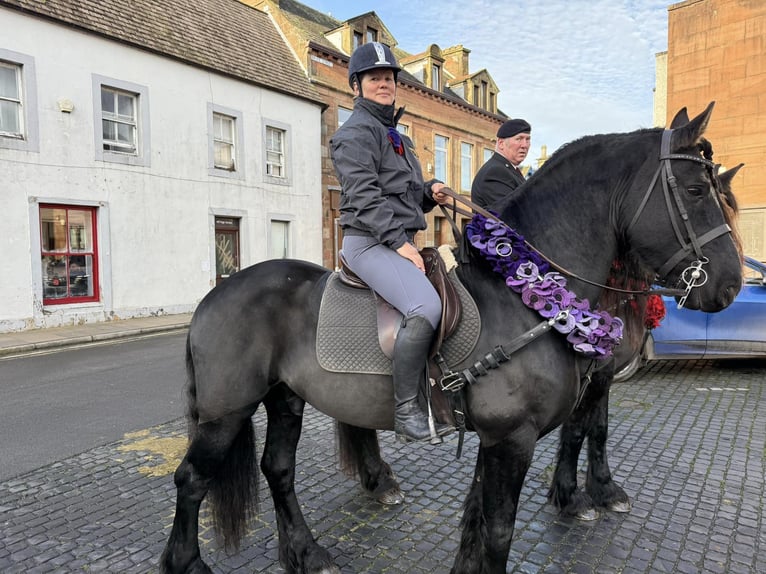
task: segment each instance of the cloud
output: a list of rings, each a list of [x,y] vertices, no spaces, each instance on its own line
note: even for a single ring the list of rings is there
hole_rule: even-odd
[[[470,50],[471,72],[486,68],[501,89],[497,102],[502,111],[512,117],[523,117],[533,124],[533,150],[529,159],[536,159],[540,145],[547,145],[549,154],[562,144],[588,134],[629,131],[651,126],[656,53],[667,50],[667,2],[655,0],[574,0],[520,1],[472,0],[440,4],[438,10],[427,0],[390,0],[383,4],[365,0],[350,4],[336,0],[316,0],[310,6],[323,11],[331,11],[336,18],[347,19],[374,9],[405,51],[420,52],[433,42],[443,48],[460,44]]]

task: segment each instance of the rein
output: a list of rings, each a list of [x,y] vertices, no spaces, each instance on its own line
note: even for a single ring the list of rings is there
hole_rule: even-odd
[[[571,271],[556,263],[524,238],[524,245],[538,255],[554,269],[562,274],[590,285],[615,292],[633,295],[643,295],[654,294],[675,296],[684,294],[685,290],[668,288],[635,290],[619,288],[590,280]],[[496,215],[457,193],[449,187],[442,187],[441,192],[490,220],[512,231],[514,230],[504,222]],[[450,209],[467,217],[472,218],[474,214],[454,204]],[[457,237],[459,237],[459,232],[453,218],[449,216],[445,207],[440,206],[447,217]],[[651,186],[657,181],[655,177]]]

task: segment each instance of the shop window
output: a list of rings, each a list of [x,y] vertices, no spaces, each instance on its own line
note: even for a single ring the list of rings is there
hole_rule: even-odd
[[[96,223],[96,208],[75,206],[51,205],[40,205],[41,259],[43,301],[45,305],[98,301],[98,269]]]

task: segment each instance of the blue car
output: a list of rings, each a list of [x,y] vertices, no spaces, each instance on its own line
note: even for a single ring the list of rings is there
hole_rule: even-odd
[[[615,381],[627,380],[648,360],[661,359],[739,358],[766,357],[766,264],[745,256],[743,287],[732,304],[721,312],[707,313],[678,308],[675,300],[671,297],[662,297],[667,312],[659,327],[650,331],[640,352],[633,356],[630,361],[615,374]]]

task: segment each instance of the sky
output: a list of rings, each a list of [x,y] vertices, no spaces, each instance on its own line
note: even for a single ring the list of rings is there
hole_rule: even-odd
[[[363,0],[301,0],[304,4],[343,21],[374,10],[395,38],[400,48],[410,53],[424,52],[430,44],[437,44],[442,49],[459,44],[470,50],[469,71],[473,73],[486,68],[499,88],[498,106],[507,116],[525,118],[532,126],[532,146],[526,163],[536,163],[545,144],[549,155],[563,144],[588,134],[624,132],[652,126],[653,92],[655,85],[655,54],[667,50],[667,8],[675,2],[668,0],[467,0],[456,2],[436,2],[432,0],[386,0],[382,3]]]

